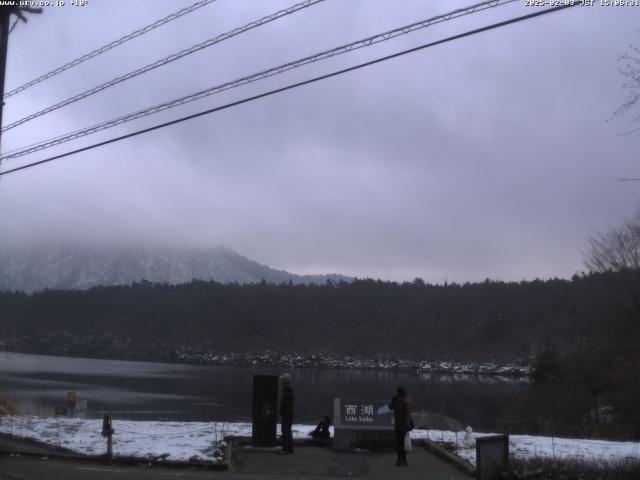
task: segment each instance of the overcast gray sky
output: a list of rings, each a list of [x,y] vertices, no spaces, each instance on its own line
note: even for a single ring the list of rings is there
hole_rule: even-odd
[[[381,64],[7,176],[0,180],[0,243],[39,242],[142,244],[203,247],[225,245],[261,263],[298,273],[339,273],[405,281],[419,276],[430,282],[567,277],[583,269],[581,250],[588,235],[622,223],[639,206],[640,182],[619,183],[617,177],[640,177],[639,141],[619,135],[630,127],[627,117],[606,122],[625,97],[617,61],[631,43],[640,44],[640,7],[577,7],[428,49]],[[2,134],[3,152],[74,130],[325,49],[471,4],[465,1],[330,0],[207,49]],[[6,100],[4,125],[131,70],[294,3],[276,0],[220,0]],[[193,0],[91,0],[83,7],[44,8],[44,13],[16,26],[9,40],[6,91],[116,38],[190,4]],[[500,20],[535,11],[523,1],[445,23],[131,123],[2,165],[5,169],[163,121]]]

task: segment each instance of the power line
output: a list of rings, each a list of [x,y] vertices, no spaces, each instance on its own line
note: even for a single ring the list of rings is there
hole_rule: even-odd
[[[59,109],[95,94],[101,91],[165,65],[191,54],[256,28],[324,1],[326,0],[305,0],[305,1],[274,13],[222,34],[163,58],[145,66],[97,86],[18,120],[2,128],[2,132],[11,129],[36,118]]]
[[[45,149],[131,121],[169,109],[177,107],[205,97],[283,73],[287,71],[330,58],[392,39],[432,25],[487,9],[512,3],[518,0],[489,0],[464,8],[458,9],[448,13],[417,22],[331,49],[327,50],[275,67],[234,80],[142,110],[119,117],[54,138],[42,141],[37,143],[0,156],[0,160],[20,157],[41,150]]]
[[[0,173],[0,177],[4,175],[33,167],[92,149],[156,130],[243,104],[330,78],[386,61],[431,47],[508,25],[558,11],[578,5],[580,3],[573,3],[537,11],[533,13],[489,25],[422,45],[385,56],[353,66],[289,85],[213,108],[137,131],[57,155],[35,162],[11,169]]]
[[[217,0],[201,0],[188,7],[182,9],[133,32],[96,49],[63,65],[24,84],[5,94],[3,98],[5,99],[18,93],[30,87],[55,76],[92,58],[95,57],[144,34],[194,11],[211,3]]]

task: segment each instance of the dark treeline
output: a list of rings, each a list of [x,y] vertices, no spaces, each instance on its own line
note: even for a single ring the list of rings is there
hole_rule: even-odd
[[[26,336],[41,336],[58,330],[81,334],[104,332],[139,343],[160,343],[171,346],[210,344],[213,349],[238,352],[252,350],[302,351],[320,349],[346,354],[377,355],[395,355],[418,359],[436,359],[477,360],[526,358],[550,342],[569,342],[579,338],[592,338],[614,334],[609,323],[602,321],[603,306],[598,303],[605,288],[603,275],[588,275],[566,280],[556,279],[510,283],[491,281],[468,284],[429,285],[419,279],[403,284],[361,279],[350,283],[329,283],[320,286],[255,284],[243,285],[196,281],[174,286],[142,282],[127,286],[93,288],[87,291],[45,291],[29,295],[18,292],[0,292],[0,319],[4,340]]]

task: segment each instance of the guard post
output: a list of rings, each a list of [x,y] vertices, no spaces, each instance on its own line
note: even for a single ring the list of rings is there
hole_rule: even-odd
[[[278,376],[274,375],[253,375],[253,397],[252,420],[252,445],[263,447],[276,447],[277,415],[278,383]]]
[[[476,438],[476,471],[478,480],[489,480],[509,466],[509,435],[503,434]]]

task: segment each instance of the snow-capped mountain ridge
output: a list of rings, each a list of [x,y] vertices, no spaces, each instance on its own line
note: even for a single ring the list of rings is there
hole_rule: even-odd
[[[30,248],[0,248],[0,290],[18,290],[32,292],[47,289],[85,289],[101,285],[123,285],[143,280],[173,284],[185,283],[194,280],[213,280],[224,283],[254,283],[264,280],[269,283],[324,283],[329,279],[350,281],[348,277],[337,275],[298,275],[274,269],[251,260],[225,247],[205,249],[86,247],[41,246]]]

